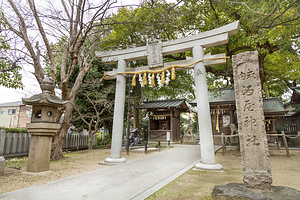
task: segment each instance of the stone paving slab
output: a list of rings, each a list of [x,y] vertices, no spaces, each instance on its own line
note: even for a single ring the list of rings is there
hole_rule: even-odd
[[[198,162],[200,158],[200,150],[199,145],[180,145],[167,151],[163,151],[157,154],[150,155],[145,158],[102,169],[55,181],[14,191],[8,193],[0,194],[0,199],[7,200],[48,200],[52,199],[65,200],[63,199],[81,200],[85,199],[90,200],[99,199],[103,200],[110,199],[118,200],[137,199],[144,199],[180,175],[193,167],[195,162]]]

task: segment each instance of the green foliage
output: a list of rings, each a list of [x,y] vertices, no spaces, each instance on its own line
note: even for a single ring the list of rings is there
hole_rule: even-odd
[[[97,145],[99,146],[103,145],[107,145],[111,143],[110,135],[108,134],[105,135],[104,140],[102,140],[102,134],[103,134],[101,131],[99,135],[97,135]]]
[[[150,42],[158,40],[165,41],[176,39],[182,35],[187,35],[187,24],[183,24],[181,19],[183,7],[174,7],[175,3],[167,3],[163,1],[154,1],[152,5],[149,5],[146,1],[140,8],[130,8],[128,7],[119,9],[118,13],[112,16],[112,20],[115,22],[125,22],[116,25],[108,36],[104,40],[102,44],[103,48],[116,49],[116,47],[121,48],[127,48],[139,46],[143,46]],[[191,71],[185,70],[176,72],[176,79],[172,81],[167,85],[160,87],[159,88],[157,82],[154,87],[149,86],[149,84],[145,87],[141,87],[137,80],[137,86],[133,88],[133,94],[132,98],[135,106],[140,104],[143,100],[156,100],[161,97],[170,99],[173,98],[186,98],[189,100],[194,99],[194,87],[190,87],[194,84]],[[187,55],[192,53],[185,53],[172,55],[168,55],[163,58],[165,62],[185,59]],[[130,62],[131,67],[147,66],[147,60]]]
[[[149,119],[147,115],[146,117],[144,117],[140,118],[140,132],[141,132],[143,136],[143,140],[146,141],[148,140],[148,131]],[[145,116],[146,114],[146,111],[144,111],[145,113],[141,113],[140,116]]]
[[[227,24],[237,20],[240,20],[240,28],[238,34],[230,36],[228,44],[216,47],[207,48],[205,52],[212,52],[213,54],[225,52],[228,57],[244,51],[258,51],[260,62],[260,72],[262,83],[265,87],[265,92],[271,96],[281,96],[290,86],[294,86],[299,83],[299,55],[300,43],[299,39],[300,27],[299,20],[300,2],[296,0],[286,1],[279,1],[267,0],[263,2],[255,0],[249,0],[241,2],[235,1],[204,1],[186,0],[183,6],[189,14],[182,18],[186,23],[200,31],[207,31]],[[208,85],[210,86],[220,80],[227,80],[226,88],[233,84],[233,80],[231,59],[228,59],[226,64],[207,68],[207,71],[215,74],[210,79]]]
[[[0,86],[3,86],[8,88],[12,88],[16,89],[19,88],[23,89],[22,79],[22,75],[20,73],[20,67],[17,67],[12,70],[8,71],[5,71],[1,72],[3,70],[7,70],[12,68],[12,63],[1,56],[5,55],[4,52],[10,49],[10,47],[6,40],[6,36],[2,35],[0,31],[0,50],[1,54],[0,58]],[[0,16],[1,14],[0,21],[0,25],[6,28],[6,25],[7,21],[3,13],[0,8]]]
[[[108,65],[105,65],[97,60],[93,61],[93,66],[88,72],[84,78],[75,100],[75,104],[77,108],[80,112],[86,121],[92,124],[91,129],[93,130],[102,126],[106,126],[105,121],[112,121],[113,116],[113,112],[112,105],[114,101],[115,86],[115,82],[107,81],[99,82],[105,71],[111,70],[112,66]],[[83,121],[79,114],[77,110],[74,109],[72,113],[71,123],[77,127],[81,130],[85,128],[85,129],[89,130],[89,125]],[[98,127],[96,127],[96,121],[99,120],[98,123]],[[97,116],[97,111],[100,116],[100,120]]]
[[[112,19],[116,22],[127,21],[116,26],[108,36],[103,44],[103,47],[112,47],[127,48],[133,46],[139,46],[146,45],[148,41],[155,39],[166,41],[195,34],[199,32],[211,30],[238,20],[240,21],[240,29],[237,35],[230,36],[228,44],[216,47],[207,48],[205,52],[214,54],[226,52],[226,56],[231,56],[244,51],[258,51],[260,62],[260,72],[262,83],[265,87],[266,95],[271,96],[280,96],[287,91],[289,87],[299,83],[299,54],[300,50],[299,45],[300,42],[299,37],[300,27],[299,22],[299,1],[294,0],[288,1],[275,1],[269,0],[258,3],[257,0],[250,0],[245,2],[207,1],[185,0],[183,4],[170,9],[174,4],[161,1],[156,1],[152,4],[144,3],[141,8],[121,8],[117,14],[113,15]],[[189,72],[176,72],[177,77],[175,81],[171,81],[169,85],[161,88],[148,86],[142,88],[142,96],[146,99],[152,100],[160,97],[169,98],[175,98],[186,97],[189,99],[193,99],[193,79]],[[232,87],[233,83],[232,60],[228,59],[226,64],[211,67],[207,67],[208,76],[207,74],[208,85],[210,89],[227,87]],[[185,58],[186,54],[174,55],[164,56],[164,61],[170,61]],[[131,67],[141,66],[140,63],[132,63]],[[147,62],[142,64],[147,66]]]
[[[120,48],[127,48],[131,46],[142,46],[147,44],[147,40],[151,41],[154,39],[159,39],[163,41],[166,41],[177,38],[180,33],[183,33],[181,28],[177,28],[180,24],[180,17],[181,13],[176,8],[170,9],[174,4],[161,1],[155,1],[154,5],[150,5],[146,2],[140,7],[135,9],[128,7],[120,8],[117,13],[112,16],[112,21],[117,24],[113,29],[110,35],[106,38],[102,45],[105,47],[113,46],[112,44]]]
[[[0,129],[5,130],[7,131],[5,132],[16,133],[27,133],[27,129],[25,128],[7,128],[2,126],[1,128],[0,126]]]
[[[296,105],[292,105],[293,110],[291,111],[298,113],[296,112],[300,112],[300,105],[298,104],[294,104]]]
[[[300,56],[297,54],[291,53],[290,51],[282,49],[267,56],[266,55],[265,63],[264,67],[269,79],[270,83],[274,82],[289,83],[300,83]]]
[[[23,89],[24,85],[22,83],[22,76],[19,71],[20,69],[20,67],[18,67],[12,70],[13,71],[0,72],[0,85],[1,85],[8,88],[13,88],[15,89],[19,88]],[[0,70],[4,70],[12,68],[10,67],[12,66],[10,62],[6,62],[2,60],[0,60]]]

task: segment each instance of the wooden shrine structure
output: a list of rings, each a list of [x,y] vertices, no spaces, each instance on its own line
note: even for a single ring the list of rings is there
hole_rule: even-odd
[[[146,101],[141,104],[142,105],[137,108],[141,109],[145,109],[149,112],[148,141],[153,141],[157,140],[166,141],[167,139],[167,132],[170,132],[170,140],[173,142],[181,142],[180,133],[180,113],[185,112],[189,112],[189,109],[186,103],[186,99],[172,99],[170,100]]]
[[[212,130],[213,134],[216,135],[223,133],[226,135],[231,135],[231,128],[232,128],[231,124],[233,124],[237,127],[236,103],[235,98],[235,94],[234,89],[221,89],[218,91],[212,92],[211,90],[209,93],[209,98],[211,118]],[[286,115],[288,111],[284,107],[282,101],[278,98],[263,98],[263,109],[265,118],[266,130],[266,134],[272,134],[276,133],[276,125],[275,121],[282,118]],[[196,106],[195,102],[189,103],[193,106]],[[219,141],[215,140],[214,142],[218,143]]]

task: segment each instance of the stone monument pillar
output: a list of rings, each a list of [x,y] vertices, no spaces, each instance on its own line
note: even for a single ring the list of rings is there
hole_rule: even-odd
[[[235,84],[235,92],[238,124],[240,137],[240,145],[243,170],[243,180],[247,188],[266,189],[270,188],[272,181],[271,170],[269,160],[269,154],[265,126],[261,88],[261,82],[259,74],[259,70],[258,51],[253,52],[246,52],[234,55],[232,59],[233,65],[233,72]]]
[[[31,139],[28,160],[27,168],[27,172],[40,172],[49,171],[52,137],[56,134],[58,130],[62,125],[55,123],[57,115],[57,107],[64,107],[67,103],[67,101],[63,101],[51,93],[54,88],[54,81],[49,78],[44,78],[42,86],[41,84],[42,93],[33,96],[29,98],[22,98],[23,103],[28,105],[32,105],[32,112],[31,123],[27,124],[27,129],[29,134],[31,134]]]

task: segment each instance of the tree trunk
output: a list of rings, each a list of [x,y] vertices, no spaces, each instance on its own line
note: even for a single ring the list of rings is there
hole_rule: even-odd
[[[140,129],[139,120],[139,109],[134,109],[134,129],[138,128],[139,129]]]
[[[93,133],[89,132],[89,136],[88,145],[88,149],[91,150],[93,146]]]
[[[261,81],[261,83],[262,87],[263,87],[266,80],[266,76],[264,68],[264,60],[266,55],[264,54],[259,54],[259,70]]]
[[[264,83],[263,85],[263,89],[265,93],[266,97],[266,98],[270,98],[269,90],[268,89],[265,85]]]
[[[83,79],[87,73],[88,69],[85,69],[80,71],[72,88],[70,95],[70,99],[64,99],[63,97],[63,100],[69,100],[69,103],[68,103],[66,108],[65,109],[63,122],[62,126],[57,133],[53,138],[53,140],[51,150],[51,157],[49,157],[53,160],[59,160],[63,158],[64,158],[62,151],[62,146],[68,130],[70,126],[70,122],[72,113],[74,106],[75,98],[77,94]],[[62,93],[68,93],[68,90],[65,88],[63,88]],[[69,98],[69,95],[66,95],[65,98]]]
[[[69,102],[65,110],[63,123],[56,135],[54,135],[51,148],[51,160],[59,160],[65,157],[63,155],[62,148],[63,142],[65,138],[70,125],[70,121],[74,103]]]
[[[105,125],[109,132],[110,138],[111,140],[112,138],[112,122],[110,121],[105,121]]]

